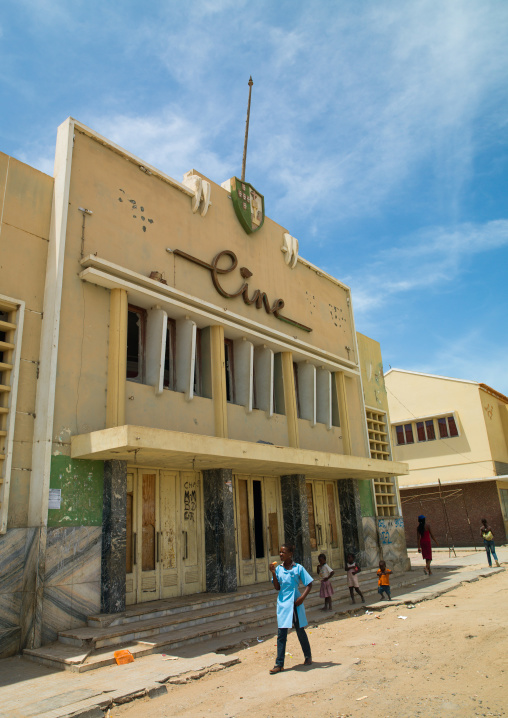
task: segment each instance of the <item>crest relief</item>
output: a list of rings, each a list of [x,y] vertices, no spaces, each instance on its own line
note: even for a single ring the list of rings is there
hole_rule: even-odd
[[[265,215],[264,200],[264,196],[258,192],[248,182],[243,182],[234,176],[230,181],[230,188],[233,205],[236,214],[242,226],[246,233],[251,234],[260,229],[264,222]]]

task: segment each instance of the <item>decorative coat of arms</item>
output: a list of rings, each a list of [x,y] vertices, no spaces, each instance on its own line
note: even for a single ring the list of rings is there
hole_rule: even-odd
[[[245,231],[250,234],[258,230],[263,224],[265,216],[264,203],[264,197],[259,193],[248,183],[240,180],[235,177],[230,180],[231,196],[236,215]]]

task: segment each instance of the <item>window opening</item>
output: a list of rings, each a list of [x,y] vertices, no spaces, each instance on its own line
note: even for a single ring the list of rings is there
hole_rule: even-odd
[[[414,443],[413,429],[411,424],[405,424],[396,426],[396,431],[397,441],[397,445],[410,444]]]
[[[264,542],[263,519],[262,490],[261,481],[257,480],[253,480],[253,496],[254,518],[254,534],[255,542],[256,558],[263,558],[265,555]]]
[[[146,320],[146,310],[129,305],[128,312],[127,343],[127,380],[135,382],[142,383],[144,375],[144,356]]]
[[[201,348],[201,329],[197,328],[196,329],[195,357],[194,364],[194,385],[193,392],[195,396],[202,396],[202,390],[201,379],[202,375],[201,366],[201,357],[202,353]]]
[[[301,418],[300,404],[299,391],[298,370],[298,366],[296,362],[293,362],[293,370],[294,382],[295,392],[296,406],[297,418]]]
[[[164,375],[164,388],[175,390],[176,386],[175,345],[176,331],[176,325],[173,319],[167,318],[167,324],[166,343],[165,352]]]
[[[427,420],[416,423],[417,434],[419,442],[431,441],[436,439],[433,419],[430,420]]]
[[[225,339],[224,343],[225,351],[225,363],[226,385],[226,394],[227,402],[234,403],[234,376],[233,341],[229,339]]]

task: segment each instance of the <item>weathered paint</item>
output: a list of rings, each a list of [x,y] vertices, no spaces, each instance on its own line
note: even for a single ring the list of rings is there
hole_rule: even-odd
[[[77,460],[62,455],[58,456],[52,456],[50,489],[61,489],[61,509],[48,509],[48,527],[67,526],[100,526],[102,522],[103,468],[103,461]]]
[[[361,508],[361,512],[363,517],[371,516],[375,516],[375,511],[373,498],[372,491],[372,483],[369,481],[359,481],[358,483],[360,500]]]

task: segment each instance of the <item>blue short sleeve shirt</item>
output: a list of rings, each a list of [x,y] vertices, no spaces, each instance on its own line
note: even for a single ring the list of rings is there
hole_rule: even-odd
[[[276,568],[275,573],[280,586],[277,603],[277,622],[278,628],[291,628],[293,624],[293,614],[295,602],[301,594],[298,589],[300,581],[306,586],[312,583],[313,579],[303,566],[294,562],[291,568],[287,569],[281,564]],[[306,627],[307,621],[304,606],[302,603],[297,609],[298,620],[301,628]]]

